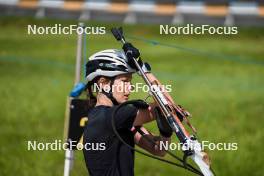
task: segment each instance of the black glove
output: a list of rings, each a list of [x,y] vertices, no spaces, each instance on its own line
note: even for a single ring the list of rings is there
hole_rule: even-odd
[[[123,49],[128,59],[128,63],[130,67],[138,71],[138,70],[133,60],[134,57],[137,60],[139,64],[142,68],[143,63],[142,61],[139,57],[140,55],[140,53],[138,49],[134,47],[131,43],[126,43],[123,45]],[[140,59],[137,59],[137,58],[138,58]]]
[[[154,110],[156,118],[157,125],[159,129],[160,133],[163,137],[167,137],[167,138],[171,137],[173,132],[167,121],[165,117],[162,113],[159,107],[155,107]]]

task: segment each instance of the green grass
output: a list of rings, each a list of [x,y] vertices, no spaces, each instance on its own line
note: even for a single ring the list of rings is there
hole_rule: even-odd
[[[173,89],[172,94],[176,101],[188,109],[194,116],[192,120],[194,126],[198,129],[200,138],[214,142],[238,142],[238,151],[209,151],[214,169],[218,175],[262,175],[264,170],[262,153],[264,141],[263,121],[264,105],[264,57],[264,39],[263,28],[239,28],[239,34],[234,36],[203,35],[199,36],[178,36],[174,35],[160,36],[158,26],[152,25],[125,25],[125,32],[132,36],[137,36],[156,40],[164,43],[193,48],[215,54],[216,55],[201,55],[178,49],[155,45],[147,44],[141,41],[131,40],[141,50],[144,60],[150,62],[155,75],[165,84],[171,84]],[[76,35],[65,36],[49,35],[42,36],[26,35],[26,24],[51,25],[57,23],[68,25],[77,23],[76,21],[60,20],[38,20],[27,18],[0,17],[0,79],[1,83],[0,90],[1,94],[0,127],[1,144],[0,153],[0,175],[62,175],[64,162],[64,151],[27,151],[27,140],[35,140],[45,142],[52,142],[57,139],[63,139],[63,131],[66,97],[71,89],[73,84],[76,47]],[[137,154],[135,170],[136,175],[193,175],[182,170]],[[88,36],[87,45],[87,55],[99,50],[109,48],[120,48],[119,44],[114,40],[112,36],[107,34],[102,36]],[[72,175],[87,175],[82,152],[77,152]],[[120,24],[106,24],[91,22],[89,25],[106,25],[108,31],[111,26]],[[147,96],[142,93],[134,93],[132,98],[141,98]],[[155,122],[146,126],[157,133]],[[137,76],[134,81],[141,81]]]

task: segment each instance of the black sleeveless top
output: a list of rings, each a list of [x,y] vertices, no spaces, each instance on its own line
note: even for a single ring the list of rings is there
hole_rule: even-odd
[[[114,133],[111,120],[113,111],[117,106],[110,107],[108,106],[97,106],[88,112],[88,122],[85,128],[84,133],[84,147],[83,151],[87,169],[88,169],[90,176],[134,176],[134,151],[130,149],[124,144],[120,141]],[[134,136],[130,129],[131,129],[138,110],[134,105],[128,104],[117,111],[115,118],[115,124],[116,128],[123,140],[128,144],[134,148]]]

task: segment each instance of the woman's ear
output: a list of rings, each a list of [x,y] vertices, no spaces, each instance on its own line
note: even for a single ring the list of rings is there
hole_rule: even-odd
[[[107,84],[111,81],[107,78],[105,77],[100,77],[97,82],[97,84],[98,84],[101,85],[99,84],[105,85],[103,84]]]

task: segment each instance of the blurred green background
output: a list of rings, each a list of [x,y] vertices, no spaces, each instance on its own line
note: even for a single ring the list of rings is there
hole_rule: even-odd
[[[193,116],[192,123],[198,130],[200,139],[212,142],[238,143],[238,151],[208,151],[212,161],[212,165],[217,175],[263,175],[264,170],[263,161],[263,156],[264,133],[263,128],[264,98],[264,47],[264,37],[263,28],[239,28],[239,35],[159,35],[159,25],[125,25],[121,24],[89,22],[85,25],[106,26],[108,31],[114,26],[123,26],[125,31],[128,35],[152,39],[165,43],[207,52],[207,54],[147,43],[138,40],[130,39],[141,51],[143,59],[151,63],[153,71],[163,84],[171,84],[173,90],[172,95],[176,101],[190,111]],[[51,20],[47,19],[37,20],[32,18],[12,17],[0,17],[0,90],[1,94],[0,129],[1,142],[0,153],[0,175],[19,175],[24,176],[35,175],[39,176],[46,175],[63,175],[64,151],[27,151],[27,141],[34,140],[41,142],[52,142],[63,138],[64,118],[66,102],[66,98],[73,86],[77,39],[77,35],[27,35],[27,24],[36,24],[42,26],[53,26],[56,22],[64,25],[77,24],[77,21],[67,20]],[[136,160],[135,171],[136,175],[152,176],[161,175],[194,175],[184,170],[136,154]],[[87,56],[99,50],[110,48],[122,48],[110,34],[104,35],[87,35]],[[72,171],[72,176],[87,175],[84,159],[80,150],[75,155],[74,167]],[[134,93],[131,98],[141,98],[147,95],[142,93]],[[157,133],[155,123],[150,123],[147,128]],[[142,81],[139,77],[135,75],[134,82]],[[175,154],[182,155],[177,150]]]

